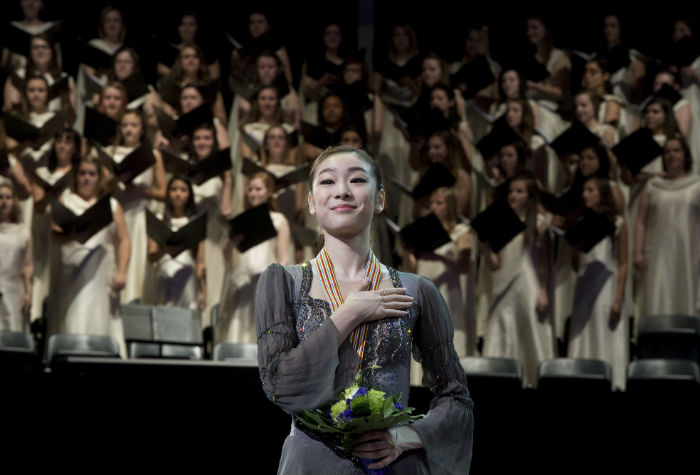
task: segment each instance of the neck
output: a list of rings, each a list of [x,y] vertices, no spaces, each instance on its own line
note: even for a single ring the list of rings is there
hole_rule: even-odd
[[[349,238],[338,238],[324,231],[325,247],[331,260],[337,280],[357,281],[361,280],[364,276],[369,250],[369,227],[367,231]]]
[[[46,106],[42,106],[44,107],[37,108],[32,111],[37,114],[42,114],[48,111]]]
[[[185,216],[185,212],[184,207],[174,207],[173,209],[173,213],[172,217],[175,218],[181,218]]]
[[[127,147],[133,148],[139,145],[139,141],[137,140],[125,140],[124,142],[124,146]]]
[[[668,179],[674,180],[676,179],[681,178],[687,174],[687,172],[683,169],[671,169],[666,172],[666,175]]]
[[[88,202],[96,198],[95,194],[82,192],[79,191],[77,194],[84,200]]]

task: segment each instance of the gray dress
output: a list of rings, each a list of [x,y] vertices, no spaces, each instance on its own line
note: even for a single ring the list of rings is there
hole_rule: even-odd
[[[429,279],[389,269],[394,287],[405,287],[415,299],[407,317],[386,319],[370,323],[362,366],[377,365],[382,367],[374,372],[369,384],[378,386],[388,393],[402,393],[401,404],[405,406],[408,400],[411,351],[422,361],[425,385],[431,388],[435,396],[426,417],[411,424],[424,442],[424,449],[408,451],[391,464],[394,474],[468,474],[472,454],[473,404],[467,389],[466,377],[452,343],[453,335],[451,320],[442,296]],[[290,414],[303,410],[321,407],[333,400],[339,392],[352,384],[359,358],[347,340],[338,348],[336,327],[330,319],[331,311],[327,302],[308,296],[313,276],[309,262],[294,266],[271,265],[260,277],[256,297],[256,315],[260,374],[264,390],[269,399]],[[293,423],[291,432],[283,446],[278,474],[360,474],[365,473],[350,460],[340,455],[332,443]]]

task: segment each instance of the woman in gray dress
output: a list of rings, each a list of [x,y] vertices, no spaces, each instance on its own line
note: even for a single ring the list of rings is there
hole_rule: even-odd
[[[356,442],[353,455],[376,461],[368,467],[375,470],[389,465],[394,473],[468,474],[471,457],[473,423],[472,404],[466,385],[466,377],[452,343],[453,333],[450,317],[443,299],[431,280],[394,270],[379,263],[370,249],[370,229],[373,216],[382,211],[385,202],[380,173],[372,158],[365,152],[350,146],[338,146],[326,150],[317,157],[310,172],[309,211],[316,217],[323,232],[325,246],[314,260],[295,266],[272,265],[261,275],[257,289],[256,312],[260,372],[263,388],[269,399],[291,414],[325,406],[340,392],[352,384],[357,371],[375,365],[381,368],[367,372],[370,386],[378,386],[388,394],[401,393],[400,403],[405,406],[408,401],[411,350],[422,363],[425,385],[432,388],[435,396],[426,417],[413,423],[390,429],[365,433]],[[283,447],[278,474],[324,473],[363,474],[363,470],[332,441],[294,422]]]

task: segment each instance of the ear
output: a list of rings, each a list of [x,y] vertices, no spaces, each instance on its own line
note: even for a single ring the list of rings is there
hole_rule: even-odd
[[[385,202],[385,192],[383,188],[381,191],[380,189],[377,199],[377,204],[375,208],[375,212],[378,214],[382,212],[384,208]]]
[[[307,198],[308,205],[309,209],[309,212],[312,216],[315,215],[315,210],[313,202],[313,200],[311,192],[309,192]]]

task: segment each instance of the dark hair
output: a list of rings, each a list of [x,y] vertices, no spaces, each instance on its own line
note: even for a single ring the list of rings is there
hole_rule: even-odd
[[[30,107],[28,99],[27,92],[30,81],[37,80],[43,81],[45,85],[47,93],[47,97],[45,106],[48,108],[50,87],[46,78],[42,75],[34,75],[30,77],[27,77],[24,83],[24,88],[22,92],[22,96],[20,104],[17,108],[19,113],[22,118],[28,119],[30,112]]]
[[[280,94],[278,88],[272,85],[266,85],[260,87],[255,93],[251,102],[251,107],[249,115],[246,121],[248,123],[257,122],[261,117],[261,113],[258,104],[257,105],[258,97],[262,91],[269,89],[274,91],[277,98],[277,108],[273,122],[281,124],[283,116],[280,99]]]
[[[194,135],[197,131],[202,130],[207,130],[212,134],[214,143],[213,144],[212,153],[219,150],[219,146],[217,137],[217,133],[216,129],[214,125],[210,123],[202,123],[193,129],[191,138],[188,144],[188,154],[191,160],[196,161],[197,158],[193,143]]]
[[[663,133],[667,138],[679,133],[680,131],[675,116],[672,105],[669,100],[661,97],[654,97],[645,107],[643,113],[645,114],[649,106],[656,104],[661,107],[665,114],[665,123],[663,127]]]
[[[283,161],[284,165],[296,165],[296,157],[292,152],[291,138],[282,124],[272,124],[267,130],[264,135],[260,150],[260,165],[265,166],[269,165],[269,153],[267,149],[267,142],[270,131],[274,129],[278,129],[284,132],[286,143],[286,149]]]
[[[36,38],[44,41],[49,44],[49,48],[51,51],[51,60],[49,64],[48,71],[53,78],[60,78],[61,72],[58,66],[57,57],[57,44],[52,37],[52,36],[46,33],[41,33],[33,36],[30,40],[30,53],[27,60],[25,71],[25,77],[28,77],[41,74],[36,70],[36,66],[31,57],[31,45]]]
[[[119,13],[122,24],[122,27],[119,40],[123,42],[126,32],[126,25],[123,14],[118,8],[114,6],[109,5],[104,7],[101,11],[99,15],[98,22],[98,31],[100,38],[104,38],[104,22],[107,15],[112,12],[115,11]]]
[[[318,122],[319,126],[324,127],[328,127],[323,116],[323,108],[326,101],[331,97],[337,98],[340,102],[343,110],[343,115],[340,124],[340,128],[342,128],[347,124],[348,120],[348,108],[343,97],[337,93],[333,91],[327,93],[319,100],[317,114],[318,112]]]
[[[439,130],[432,133],[426,141],[421,154],[420,159],[422,167],[421,175],[426,172],[430,165],[428,155],[429,143],[431,138],[435,137],[441,140],[445,145],[447,154],[445,166],[456,179],[457,177],[459,169],[464,169],[463,165],[462,156],[460,155],[461,147],[453,133],[447,130]]]
[[[448,86],[447,84],[439,82],[430,89],[428,96],[429,100],[435,90],[440,90],[444,91],[449,101],[450,100],[455,101],[455,94],[454,89]],[[456,103],[449,109],[447,119],[453,129],[458,130],[460,119],[457,110]]]
[[[516,151],[517,159],[518,170],[516,171],[516,175],[512,179],[523,174],[526,167],[527,159],[528,157],[527,150],[521,141],[517,141],[517,142],[505,144],[500,147],[498,153],[498,167],[502,174],[503,174],[504,178],[508,179],[505,172],[500,164],[500,159],[501,151],[506,147],[510,146],[514,147]]]
[[[514,129],[523,140],[526,148],[530,148],[530,142],[532,137],[535,133],[535,123],[533,111],[528,100],[523,97],[515,99],[510,99],[506,100],[506,104],[513,102],[517,103],[520,105],[522,113],[521,125]]]
[[[572,186],[582,186],[584,181],[594,176],[596,177],[608,179],[610,178],[610,171],[611,165],[607,149],[601,144],[597,144],[597,145],[585,148],[581,150],[581,153],[587,149],[591,149],[597,157],[599,162],[599,167],[593,176],[586,177],[581,174],[580,167],[577,166],[573,179]]]
[[[518,79],[518,98],[526,98],[527,87],[526,86],[526,81],[522,74],[517,70],[513,68],[505,68],[500,72],[498,80],[498,91],[500,102],[504,102],[508,100],[505,92],[502,87],[503,77],[508,72],[514,72]]]
[[[341,139],[345,132],[353,132],[357,133],[360,138],[362,142],[362,147],[364,150],[367,146],[366,130],[353,123],[350,123],[343,128],[340,135]]]
[[[65,127],[54,134],[54,144],[48,156],[48,170],[53,173],[57,167],[57,158],[55,144],[57,140],[64,137],[73,142],[74,148],[74,152],[71,158],[71,166],[76,169],[81,157],[81,138],[77,131],[70,128]]]
[[[684,156],[684,168],[686,172],[690,171],[692,168],[692,158],[688,143],[682,135],[677,133],[666,139],[664,146],[664,156],[666,147],[670,141],[674,140],[679,142],[681,146]],[[662,158],[663,169],[666,171],[666,162]]]
[[[112,63],[113,72],[112,73],[114,81],[119,81],[114,73],[117,57],[120,53],[127,52],[131,58],[134,62],[134,66],[133,73],[140,72],[140,58],[137,52],[132,48],[123,46],[117,50],[114,54],[113,58]]]
[[[416,56],[419,52],[417,35],[413,27],[409,24],[405,22],[400,22],[395,24],[391,27],[389,41],[389,53],[388,55],[391,60],[395,59],[397,51],[396,52],[393,43],[393,39],[394,31],[398,28],[402,28],[406,31],[409,38],[408,54],[409,58]]]
[[[374,159],[363,149],[358,149],[349,145],[336,145],[328,148],[321,152],[312,163],[309,172],[310,191],[313,192],[313,180],[318,168],[321,163],[331,156],[339,154],[354,154],[363,161],[367,163],[370,167],[371,174],[377,184],[377,193],[383,189],[382,175],[378,166]]]
[[[598,190],[600,199],[599,206],[599,212],[605,216],[609,220],[614,221],[619,214],[615,206],[615,203],[610,184],[610,182],[607,178],[596,176],[592,176],[584,180],[583,185],[588,182],[593,182]]]
[[[191,217],[197,214],[197,205],[196,207],[193,187],[190,178],[182,174],[176,174],[169,179],[166,190],[165,202],[164,219],[170,226],[170,224],[174,214],[174,209],[170,197],[170,188],[174,181],[183,181],[187,186],[189,193],[188,199],[185,205],[185,216]]]
[[[278,70],[278,76],[283,73],[283,68],[282,63],[278,55],[273,51],[269,49],[265,49],[258,54],[255,58],[254,62],[253,75],[253,83],[259,86],[257,87],[268,86],[263,84],[258,74],[258,60],[262,57],[269,57],[274,59]],[[274,79],[273,82],[267,85],[274,85]]]
[[[170,74],[171,78],[178,84],[180,84],[184,78],[184,71],[182,65],[182,55],[185,49],[189,48],[194,50],[197,55],[200,62],[199,69],[197,76],[197,80],[207,84],[210,80],[208,70],[206,59],[202,50],[199,46],[193,43],[188,43],[180,47],[180,51],[172,68]]]
[[[72,192],[77,193],[77,183],[79,175],[79,170],[82,164],[95,165],[98,176],[98,180],[97,197],[100,198],[108,193],[108,188],[104,166],[103,166],[102,162],[97,155],[89,154],[91,155],[82,156],[75,166],[73,170],[70,188]]]
[[[606,73],[610,75],[604,84],[604,88],[605,92],[610,93],[612,92],[612,84],[610,80],[612,73],[609,61],[605,57],[598,55],[593,55],[587,62],[587,64],[592,63],[596,64],[601,70],[604,75]]]
[[[183,92],[187,89],[195,89],[202,99],[202,103],[208,103],[207,98],[201,84],[195,83],[187,83],[181,88],[179,97],[178,98],[177,108],[179,113],[181,114],[183,113],[182,108],[182,96]]]
[[[447,83],[450,77],[449,66],[446,60],[441,57],[441,56],[434,52],[431,52],[424,56],[421,62],[421,71],[422,69],[422,65],[424,61],[429,59],[437,61],[440,67],[441,71],[441,76],[436,84],[443,83]],[[424,88],[426,84],[423,84],[421,79],[421,84]]]

